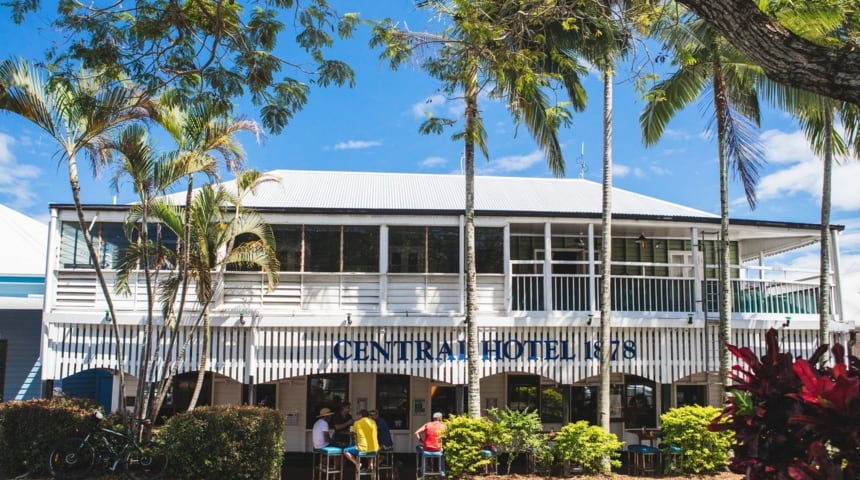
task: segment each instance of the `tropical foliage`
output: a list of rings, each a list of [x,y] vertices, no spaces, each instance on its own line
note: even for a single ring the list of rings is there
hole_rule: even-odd
[[[445,421],[446,429],[444,433],[444,450],[447,475],[455,478],[464,473],[478,473],[493,460],[485,456],[480,452],[493,443],[494,425],[485,417],[473,417],[466,415],[451,415]]]
[[[815,367],[826,346],[822,346],[808,359],[794,358],[791,353],[780,351],[777,331],[771,328],[766,335],[766,352],[759,359],[750,348],[730,346],[730,351],[744,363],[734,367],[728,405],[709,428],[714,431],[727,431],[732,433],[735,441],[730,469],[753,480],[778,478],[812,480],[839,479],[853,479],[860,475],[860,411],[860,360],[852,356],[846,361],[844,348],[838,344],[832,347],[833,367]]]

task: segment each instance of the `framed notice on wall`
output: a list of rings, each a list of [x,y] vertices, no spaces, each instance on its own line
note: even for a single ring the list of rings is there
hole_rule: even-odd
[[[425,398],[415,398],[414,403],[413,414],[416,416],[425,414]]]

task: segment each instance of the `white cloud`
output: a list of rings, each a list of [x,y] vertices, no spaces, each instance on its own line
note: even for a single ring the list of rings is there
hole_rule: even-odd
[[[761,138],[765,149],[766,158],[770,164],[786,165],[786,167],[761,178],[757,190],[758,200],[767,200],[778,199],[786,196],[807,195],[820,202],[822,184],[822,162],[814,155],[801,131],[787,133],[776,130],[770,130],[763,133]],[[831,197],[833,208],[840,210],[851,210],[860,209],[860,195],[857,195],[856,187],[860,182],[860,163],[852,159],[834,165],[832,180],[832,193]]]
[[[760,139],[764,148],[768,162],[773,163],[795,163],[817,161],[803,132],[799,130],[794,132],[788,133],[777,130],[767,130],[761,134]]]
[[[28,180],[40,176],[41,171],[37,166],[19,164],[11,150],[11,146],[17,143],[16,139],[4,133],[0,133],[0,197],[11,197],[11,200],[4,200],[11,208],[20,209],[36,204],[37,196]]]
[[[663,132],[663,137],[667,139],[680,140],[690,140],[695,138],[695,136],[688,133],[684,131],[671,129],[665,129],[664,134]]]
[[[502,173],[520,172],[528,169],[535,165],[545,161],[545,156],[539,149],[529,154],[508,156],[490,160],[486,165],[488,166],[479,168],[480,174],[484,175]]]
[[[350,140],[351,141],[340,142],[334,145],[333,150],[350,150],[363,149],[381,146],[383,142],[376,141],[372,141]]]
[[[444,157],[432,156],[428,157],[419,163],[419,167],[423,169],[428,169],[438,167],[445,165],[447,161]]]
[[[613,164],[612,168],[613,172],[613,178],[621,178],[626,177],[632,175],[637,178],[643,178],[646,176],[644,171],[638,167],[631,167],[621,164]]]

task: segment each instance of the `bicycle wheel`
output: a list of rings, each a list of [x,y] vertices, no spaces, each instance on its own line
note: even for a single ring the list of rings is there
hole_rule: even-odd
[[[159,478],[165,473],[167,466],[167,458],[159,445],[151,442],[138,445],[132,445],[124,461],[124,466],[127,476],[133,480],[153,480]]]
[[[92,470],[95,460],[94,450],[92,446],[82,438],[67,438],[54,445],[48,459],[48,471],[52,477],[61,480],[77,480],[83,478]]]

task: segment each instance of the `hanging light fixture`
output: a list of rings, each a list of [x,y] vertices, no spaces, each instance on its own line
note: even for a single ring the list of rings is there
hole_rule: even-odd
[[[637,238],[634,243],[640,244],[639,245],[641,249],[646,249],[647,247],[647,240],[644,234],[640,234],[638,238]]]

